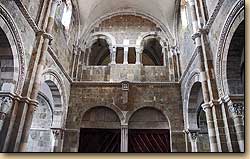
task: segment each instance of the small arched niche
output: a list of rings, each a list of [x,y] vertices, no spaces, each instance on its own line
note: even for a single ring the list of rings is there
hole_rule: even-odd
[[[202,103],[204,103],[203,99],[201,83],[200,82],[196,82],[192,87],[190,93],[188,103],[188,128],[194,130],[198,129],[197,116],[198,110]]]
[[[170,144],[170,126],[168,121],[166,117],[160,110],[153,108],[149,107],[145,107],[138,110],[132,115],[129,121],[128,143],[128,151],[131,152],[169,152],[171,151]]]
[[[111,62],[109,46],[108,42],[104,39],[98,39],[92,44],[91,49],[89,56],[89,65],[92,66],[106,66]]]
[[[120,152],[121,135],[120,128],[120,120],[117,114],[112,109],[105,107],[94,107],[96,108],[92,108],[86,112],[83,116],[81,123],[80,138],[79,143],[79,147],[78,151],[81,152],[89,152],[93,153],[102,152],[109,152],[107,153],[116,152]]]
[[[202,110],[202,105],[204,102],[202,91],[202,87],[200,82],[197,82],[192,86],[189,97],[188,110],[188,129],[192,131],[197,131],[198,133],[197,142],[198,152],[210,152],[210,148],[208,132],[207,124],[206,115],[203,109]],[[191,143],[190,139],[189,141],[190,151],[191,149]]]
[[[143,65],[148,66],[163,66],[163,58],[162,47],[158,39],[154,38],[145,38],[143,42],[143,46],[142,61]]]

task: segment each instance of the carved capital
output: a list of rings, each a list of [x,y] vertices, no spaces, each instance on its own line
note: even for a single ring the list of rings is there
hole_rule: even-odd
[[[8,114],[12,106],[13,101],[11,97],[6,96],[2,96],[1,98],[0,96],[0,111],[1,113],[6,115],[7,114]]]
[[[59,7],[63,1],[66,1],[64,0],[53,0],[53,3],[56,3]]]
[[[52,35],[48,33],[44,33],[43,36],[45,39],[49,39],[49,45],[53,44],[52,43],[53,37]]]
[[[62,139],[63,135],[63,131],[64,133],[63,129],[59,128],[51,128],[53,134],[55,139]]]
[[[229,105],[228,109],[231,114],[232,112],[232,115],[242,116],[243,115],[244,117],[244,105],[241,103],[234,103],[230,105]]]
[[[7,115],[6,113],[2,112],[0,112],[0,120],[4,121]]]
[[[192,142],[196,142],[198,138],[199,133],[199,129],[195,130],[186,130],[186,131],[189,136],[190,141]]]
[[[197,32],[193,34],[192,36],[192,40],[195,42],[196,37],[197,38],[200,38],[201,37],[201,33],[199,32]]]

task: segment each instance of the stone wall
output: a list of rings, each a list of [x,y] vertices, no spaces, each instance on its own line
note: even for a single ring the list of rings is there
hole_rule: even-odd
[[[166,69],[166,67],[162,66],[147,66],[131,64],[129,65],[115,64],[117,65],[103,66],[84,66],[81,81],[119,81],[117,82],[126,81],[132,81],[151,82],[168,82],[169,80],[169,75]]]
[[[122,122],[129,122],[130,117],[136,110],[141,109],[147,107],[151,107],[157,109],[167,117],[169,122],[172,136],[172,150],[180,152],[185,150],[185,143],[183,129],[182,104],[181,101],[180,89],[179,85],[174,83],[156,84],[150,83],[146,84],[142,84],[130,83],[128,91],[123,90],[121,83],[98,84],[84,83],[80,83],[76,84],[73,84],[71,88],[71,93],[69,106],[69,110],[67,118],[66,128],[64,142],[64,150],[65,152],[78,150],[79,131],[81,127],[82,118],[85,112],[91,108],[98,106],[105,106],[114,110],[117,114]]]

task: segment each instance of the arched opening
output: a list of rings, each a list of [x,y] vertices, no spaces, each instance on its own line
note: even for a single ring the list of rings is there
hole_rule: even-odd
[[[128,143],[128,152],[169,152],[171,151],[170,144],[170,126],[168,121],[164,114],[160,111],[156,109],[148,107],[144,108],[142,108],[136,111],[132,116],[129,121]]]
[[[62,102],[61,94],[58,88],[54,82],[49,80],[47,80],[42,83],[39,94],[37,98],[39,105],[37,109],[34,113],[31,127],[28,141],[27,152],[51,152],[55,151],[54,145],[55,141],[55,138],[53,134],[52,128],[62,128],[63,117]]]
[[[244,101],[245,93],[245,50],[245,21],[243,20],[239,25],[233,35],[232,39],[230,43],[228,52],[226,60],[226,78],[224,81],[228,87],[226,87],[228,93],[231,101],[232,101],[232,105],[227,104],[229,105],[226,107],[227,118],[230,135],[231,139],[232,147],[234,152],[244,151],[244,143],[241,143],[240,140],[244,140],[244,121],[245,111],[244,109],[245,105]],[[237,117],[234,116],[236,115]]]
[[[91,51],[89,57],[89,65],[92,66],[108,65],[111,61],[110,54],[109,45],[106,40],[102,39],[97,39],[95,43],[91,46]]]
[[[244,80],[245,64],[244,52],[245,42],[245,21],[243,21],[238,27],[234,34],[232,39],[230,45],[227,58],[227,68],[226,70],[227,80],[229,92],[231,95],[235,95],[244,94],[244,86],[245,78]]]
[[[191,137],[189,141],[190,151],[195,151],[194,148],[191,148],[191,142],[196,142],[193,144],[197,145],[197,151],[200,152],[210,152],[209,140],[206,116],[204,110],[203,110],[201,105],[204,103],[203,97],[201,84],[200,82],[196,82],[192,87],[189,98],[188,109],[188,128],[190,131],[191,132],[196,132],[197,136],[191,140]]]
[[[87,111],[83,116],[81,123],[81,125],[79,147],[78,151],[81,152],[107,152],[111,153],[112,152],[120,152],[121,137],[120,126],[120,120],[118,116],[114,111],[109,108],[105,107],[96,107]]]
[[[148,66],[163,66],[163,58],[162,47],[159,42],[156,38],[149,38],[144,40],[144,46],[142,56],[142,61],[143,65]]]
[[[6,36],[6,35],[2,29],[0,27],[0,91],[5,92],[14,92],[16,82],[14,78],[14,75],[15,69],[19,69],[14,67],[14,59],[11,47],[8,39]]]
[[[2,149],[5,136],[7,133],[11,115],[11,109],[13,101],[10,93],[14,93],[17,82],[16,83],[17,78],[15,77],[15,73],[18,69],[19,68],[15,68],[14,62],[14,58],[11,46],[6,34],[5,33],[0,26],[0,149]]]

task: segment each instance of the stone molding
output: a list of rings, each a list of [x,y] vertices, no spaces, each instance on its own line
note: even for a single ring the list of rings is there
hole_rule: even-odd
[[[4,24],[7,26],[11,33],[11,35],[14,40],[15,45],[17,53],[18,58],[19,66],[18,83],[16,89],[16,93],[20,94],[22,89],[23,83],[24,85],[25,75],[25,56],[24,52],[23,43],[16,24],[8,11],[0,4],[0,15],[6,23]]]
[[[225,54],[224,51],[229,32],[231,27],[234,22],[235,19],[240,12],[241,11],[244,9],[244,0],[239,0],[235,5],[229,14],[228,18],[227,16],[226,22],[225,22],[221,33],[220,36],[217,52],[216,57],[216,78],[218,82],[218,87],[219,95],[222,96],[225,94],[223,86],[223,79],[222,74],[226,74],[226,70],[222,68],[223,66],[222,67],[223,54]]]

